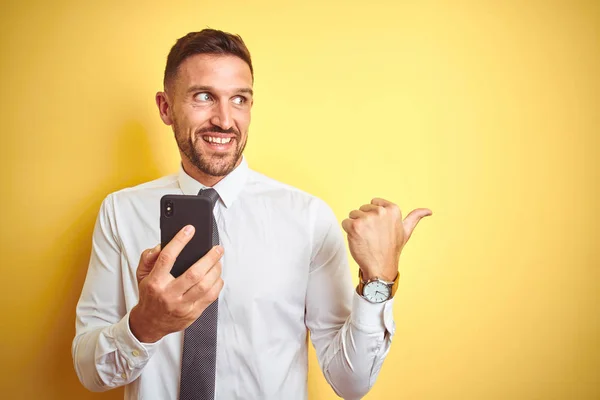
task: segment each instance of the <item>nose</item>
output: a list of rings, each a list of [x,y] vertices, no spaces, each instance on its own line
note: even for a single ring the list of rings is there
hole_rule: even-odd
[[[233,120],[229,106],[227,103],[220,103],[214,108],[214,112],[211,118],[211,122],[212,124],[221,128],[225,130],[230,129],[233,125]]]

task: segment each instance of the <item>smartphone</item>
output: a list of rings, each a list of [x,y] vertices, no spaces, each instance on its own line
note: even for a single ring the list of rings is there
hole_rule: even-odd
[[[160,219],[161,241],[161,248],[165,247],[181,229],[187,225],[192,225],[196,228],[194,235],[178,256],[171,270],[171,274],[176,278],[182,274],[198,260],[204,256],[212,248],[213,212],[213,206],[212,202],[208,197],[193,195],[166,195],[161,198],[160,205],[161,210]]]

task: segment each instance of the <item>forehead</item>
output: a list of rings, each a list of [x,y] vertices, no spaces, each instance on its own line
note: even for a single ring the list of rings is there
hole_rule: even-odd
[[[192,86],[210,86],[220,90],[247,88],[252,88],[252,75],[249,66],[243,60],[238,57],[229,55],[218,55],[200,54],[189,57],[181,63],[178,69],[176,81],[177,87],[181,90],[185,90]]]

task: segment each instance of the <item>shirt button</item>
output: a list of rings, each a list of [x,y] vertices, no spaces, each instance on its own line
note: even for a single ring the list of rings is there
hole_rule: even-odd
[[[121,378],[126,379],[127,377],[128,376],[124,373],[122,373],[121,376]]]
[[[138,350],[134,350],[133,349],[132,354],[134,357],[138,357],[140,354]]]

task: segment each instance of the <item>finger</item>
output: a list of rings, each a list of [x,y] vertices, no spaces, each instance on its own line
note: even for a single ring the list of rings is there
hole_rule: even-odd
[[[362,211],[358,210],[354,210],[349,213],[349,217],[352,219],[364,218],[366,217],[366,213]]]
[[[153,267],[160,252],[160,244],[153,248],[147,249],[141,254],[140,258],[140,262],[136,271],[136,275],[138,283],[147,276],[148,276]]]
[[[382,198],[373,198],[371,202],[371,204],[378,206],[381,206],[385,208],[389,207],[394,205],[395,204]]]
[[[401,220],[402,218],[402,213],[398,205],[381,198],[374,198],[371,202],[371,204],[381,207],[388,211],[394,216]]]
[[[344,219],[342,222],[342,227],[346,233],[350,234],[353,233],[353,228],[352,224],[353,224],[351,219]]]
[[[191,225],[187,225],[177,233],[174,237],[160,252],[157,257],[157,259],[151,273],[165,276],[169,274],[177,257],[193,236],[195,231],[194,227]]]
[[[432,215],[432,210],[425,208],[420,208],[412,211],[406,216],[403,222],[405,242],[409,239],[416,226],[421,219],[427,216]]]
[[[202,312],[211,304],[218,299],[219,295],[222,290],[224,286],[224,282],[222,278],[218,277],[210,289],[204,293],[200,296],[196,296],[195,299],[191,292],[194,289],[192,289],[185,295],[190,294],[186,300],[196,303],[193,305]]]
[[[216,245],[208,253],[197,261],[180,276],[173,281],[172,284],[173,291],[178,294],[184,294],[193,286],[197,284],[204,279],[205,275],[217,264],[218,264],[223,254],[223,247]]]
[[[142,260],[144,265],[148,267],[152,268],[157,259],[160,252],[161,244],[157,244],[154,248],[148,249],[142,254]]]
[[[370,204],[366,204],[362,206],[361,205],[360,210],[366,213],[370,212],[374,212],[378,213],[381,212],[381,206]]]
[[[190,302],[195,302],[201,299],[207,295],[218,281],[221,280],[222,272],[222,266],[220,262],[218,262],[211,268],[210,268],[199,282],[189,288],[183,295],[183,301]]]

